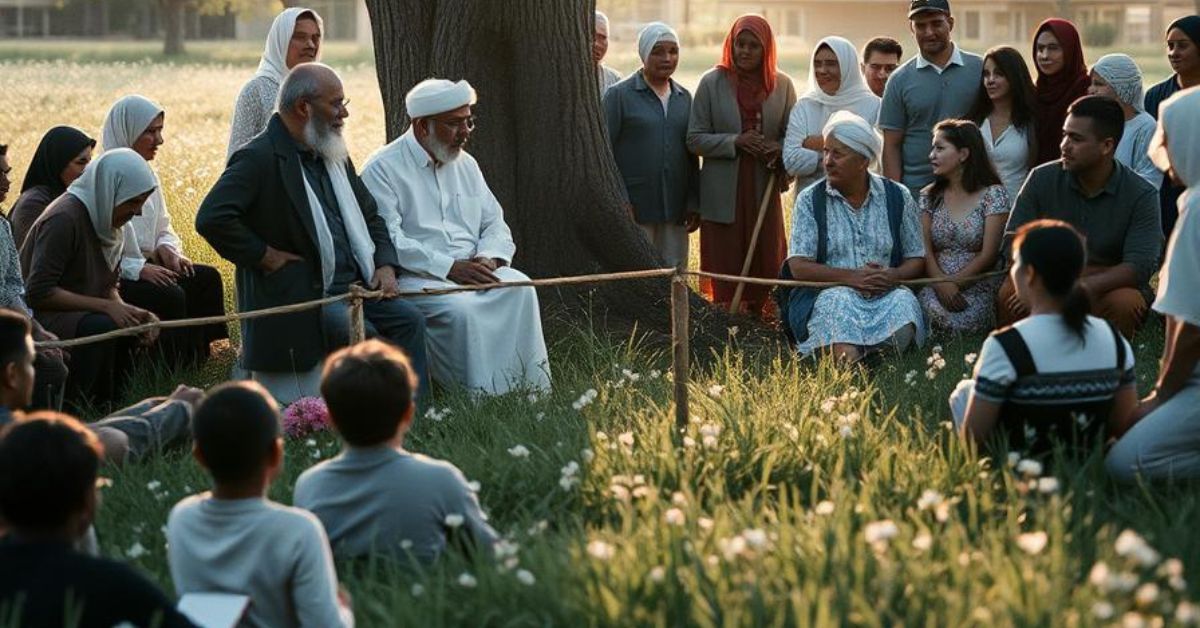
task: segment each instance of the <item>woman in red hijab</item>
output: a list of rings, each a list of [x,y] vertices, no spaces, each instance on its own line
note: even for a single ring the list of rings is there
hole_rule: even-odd
[[[1036,164],[1041,164],[1059,159],[1063,125],[1069,105],[1077,99],[1086,95],[1090,80],[1078,31],[1070,21],[1054,18],[1043,21],[1036,33],[1033,48],[1034,57],[1037,69],[1036,94],[1037,98],[1036,117],[1036,128],[1038,152]]]
[[[770,174],[777,174],[755,250],[748,276],[775,279],[787,255],[780,196],[788,183],[780,159],[787,123],[797,96],[790,77],[776,70],[776,44],[769,24],[759,15],[745,15],[736,20],[725,41],[721,62],[702,77],[693,100],[687,140],[688,149],[704,159],[700,175],[701,270],[740,276]],[[767,287],[746,284],[742,301],[746,313],[760,317],[769,300]],[[703,281],[701,287],[706,297],[718,304],[729,304],[736,289],[736,283]]]

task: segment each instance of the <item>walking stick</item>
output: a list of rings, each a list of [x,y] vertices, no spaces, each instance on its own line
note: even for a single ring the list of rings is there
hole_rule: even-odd
[[[757,246],[757,242],[772,195],[777,193],[775,189],[776,174],[773,170],[768,179],[766,188],[760,205],[756,222],[746,257],[739,276],[744,277],[748,276],[750,268]],[[732,300],[730,304],[730,313],[738,313],[743,293],[746,283],[738,283]]]

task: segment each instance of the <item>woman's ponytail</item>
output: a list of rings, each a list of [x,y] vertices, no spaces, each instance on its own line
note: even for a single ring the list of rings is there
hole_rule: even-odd
[[[1062,317],[1064,322],[1070,330],[1078,336],[1081,342],[1086,342],[1086,334],[1087,318],[1091,308],[1090,298],[1087,291],[1076,282],[1066,297],[1063,304]]]

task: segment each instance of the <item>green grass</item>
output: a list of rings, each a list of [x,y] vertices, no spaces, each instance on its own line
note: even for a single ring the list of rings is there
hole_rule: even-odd
[[[1093,625],[1096,602],[1113,603],[1117,618],[1134,605],[1132,592],[1101,592],[1086,579],[1097,560],[1141,583],[1159,582],[1160,601],[1141,609],[1149,615],[1175,612],[1161,602],[1200,593],[1192,583],[1176,594],[1154,568],[1136,569],[1113,546],[1122,529],[1136,530],[1164,555],[1181,559],[1191,580],[1200,580],[1200,537],[1192,529],[1200,514],[1196,487],[1114,487],[1095,458],[1047,466],[1046,474],[1059,480],[1058,492],[1043,495],[1001,461],[981,460],[946,430],[946,394],[969,368],[963,356],[978,349],[981,338],[939,338],[948,367],[931,380],[924,376],[929,347],[866,371],[840,372],[783,355],[749,359],[734,342],[689,380],[695,420],[682,440],[673,435],[668,359],[643,344],[597,335],[585,319],[549,327],[555,393],[535,402],[517,394],[475,403],[459,395],[440,395],[433,404],[452,411],[443,421],[419,420],[408,444],[412,450],[451,460],[482,486],[479,495],[496,528],[520,546],[517,567],[451,557],[419,574],[384,564],[339,566],[362,625],[898,625]],[[252,70],[253,54],[231,61],[162,64],[128,59],[80,63],[32,59],[23,42],[24,59],[14,60],[0,47],[0,121],[18,182],[43,131],[54,124],[74,123],[97,135],[107,105],[126,92],[140,92],[163,103],[167,111],[167,141],[154,164],[189,255],[219,267],[231,283],[233,270],[193,232],[194,210],[221,170],[233,98]],[[149,551],[132,561],[170,590],[162,527],[173,503],[208,486],[203,474],[183,451],[144,464],[111,470],[97,526],[105,554],[124,558],[137,544]],[[342,67],[353,106],[346,133],[358,163],[383,141],[382,109],[372,66],[365,63]],[[233,351],[225,349],[201,371],[169,374],[146,366],[133,380],[131,398],[166,392],[178,381],[206,387],[225,379]],[[332,435],[288,442],[286,470],[271,496],[289,504],[294,478],[305,468],[339,450]],[[1161,327],[1153,321],[1135,342],[1140,385],[1150,385],[1161,348]],[[868,523],[894,521],[897,534],[885,545],[872,546],[864,539]],[[1049,543],[1034,556],[1017,547],[1018,534],[1045,531]],[[579,486],[561,488],[562,469],[573,461],[580,465]],[[925,490],[938,491],[946,506],[921,509],[918,504]],[[587,389],[599,391],[595,402],[577,411],[571,405]],[[532,586],[519,583],[515,570],[528,570],[536,580]],[[464,571],[478,579],[474,589],[456,584]],[[522,460],[506,452],[519,443],[532,453]]]

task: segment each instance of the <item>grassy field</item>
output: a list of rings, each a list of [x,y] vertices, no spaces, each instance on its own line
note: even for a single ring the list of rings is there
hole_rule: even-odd
[[[550,338],[556,392],[540,399],[514,395],[477,402],[452,394],[435,398],[436,414],[419,420],[408,448],[453,461],[475,482],[494,526],[516,545],[513,556],[492,560],[449,557],[427,570],[407,570],[383,563],[339,565],[361,625],[956,625],[1151,625],[1196,622],[1200,539],[1192,527],[1200,516],[1196,486],[1118,488],[1106,478],[1098,459],[1058,461],[1039,470],[967,451],[946,428],[946,395],[966,372],[981,338],[937,338],[920,351],[869,370],[838,371],[797,361],[789,355],[744,357],[732,333],[728,349],[690,379],[694,417],[684,435],[672,434],[669,361],[634,338],[623,341],[596,334],[585,316]],[[178,228],[193,258],[231,271],[192,231],[193,211],[221,169],[234,95],[253,67],[253,55],[192,48],[195,57],[174,65],[143,61],[133,46],[115,46],[111,58],[80,45],[82,62],[40,58],[22,46],[20,58],[0,62],[0,141],[8,143],[18,182],[41,133],[52,124],[71,123],[97,134],[106,106],[122,94],[140,91],[167,108],[167,141],[155,164]],[[207,488],[203,474],[182,451],[145,464],[104,471],[110,479],[97,527],[105,553],[128,559],[170,589],[162,527],[171,506],[181,497]],[[383,140],[382,109],[370,62],[350,50],[339,52],[353,110],[348,130],[353,155],[360,161]],[[338,452],[336,440],[327,434],[289,442],[286,470],[271,496],[289,504],[294,478],[305,468]],[[147,373],[138,379],[135,394],[162,393],[178,377],[198,386],[218,383],[228,368],[228,350],[200,373]],[[1153,320],[1135,342],[1140,384],[1149,385],[1161,345],[1161,326]],[[946,366],[927,370],[936,344]]]

